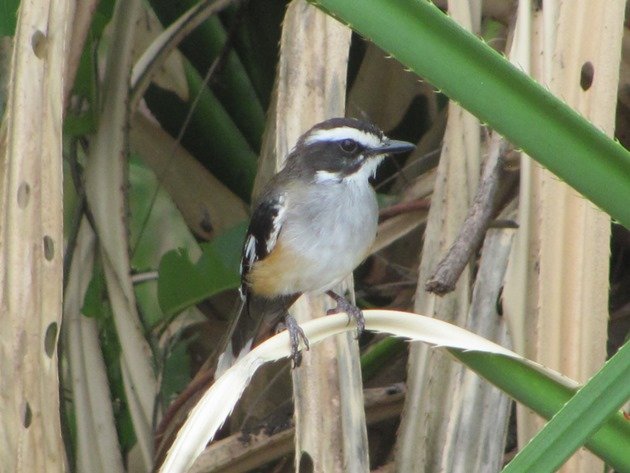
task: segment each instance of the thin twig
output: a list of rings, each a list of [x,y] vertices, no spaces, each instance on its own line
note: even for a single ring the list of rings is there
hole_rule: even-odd
[[[491,221],[489,225],[489,228],[507,229],[505,228],[515,229],[519,228],[519,226],[517,222],[513,220],[505,219],[496,219],[492,221]]]
[[[430,199],[415,199],[413,200],[399,203],[385,208],[379,212],[379,221],[383,221],[391,218],[398,215],[414,212],[421,210],[428,210],[430,206]]]
[[[158,271],[154,270],[146,271],[141,273],[131,274],[131,280],[134,285],[136,285],[151,281],[156,281],[158,278]]]
[[[429,278],[425,286],[427,291],[440,295],[446,294],[454,290],[456,283],[471,257],[474,251],[478,248],[489,225],[494,209],[498,185],[502,169],[503,157],[506,150],[507,144],[503,138],[494,132],[491,138],[488,157],[485,163],[481,182],[474,200],[458,236],[443,259],[439,263],[432,277]]]

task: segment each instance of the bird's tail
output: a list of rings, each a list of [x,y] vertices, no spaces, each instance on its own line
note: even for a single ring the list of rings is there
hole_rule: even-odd
[[[283,296],[272,299],[264,298],[249,294],[241,302],[227,333],[227,342],[224,352],[220,355],[217,366],[216,377],[220,376],[225,370],[231,366],[240,358],[250,351],[252,347],[258,344],[271,336],[279,322],[283,320],[287,313],[288,309],[300,295]]]

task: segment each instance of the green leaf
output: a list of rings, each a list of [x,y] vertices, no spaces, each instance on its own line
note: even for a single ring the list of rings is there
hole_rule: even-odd
[[[530,442],[508,465],[502,472],[509,473],[539,471],[555,471],[606,422],[606,419],[612,415],[618,415],[617,411],[630,397],[630,343],[627,343],[612,357],[598,373],[571,398]],[[630,471],[630,438],[618,437],[617,442],[627,458],[625,465],[617,464],[613,466],[619,471]]]
[[[549,377],[520,360],[484,353],[451,349],[448,351],[466,365],[478,373],[513,398],[549,420],[568,403],[577,391],[558,380]],[[577,441],[582,442],[590,450],[620,472],[630,472],[630,456],[627,449],[630,444],[630,423],[620,414],[613,409],[602,407],[602,411],[595,414],[601,420],[596,429],[591,431],[586,426],[583,434],[569,433],[577,436]],[[609,406],[608,393],[600,394],[597,410],[600,406]],[[530,468],[530,469],[512,471],[553,471],[553,469]],[[627,385],[628,371],[630,364],[626,361],[626,376],[624,380]],[[616,402],[617,394],[611,396],[613,406]],[[565,441],[574,443],[576,439],[565,439]],[[575,426],[579,429],[579,417]],[[590,436],[586,439],[587,432]]]
[[[84,316],[97,319],[102,319],[108,315],[109,313],[106,306],[106,284],[102,270],[97,262],[97,267],[95,267],[83,301],[81,312]]]
[[[457,24],[430,2],[423,0],[311,0],[315,4],[351,26],[355,30],[395,57],[403,64],[427,80],[480,119],[496,130],[624,225],[630,227],[630,153],[531,78],[519,70],[497,52]]]
[[[96,128],[95,115],[91,112],[83,113],[79,115],[76,115],[69,112],[64,120],[63,129],[64,137],[75,137],[87,135],[95,132]]]
[[[0,37],[5,36],[14,36],[17,20],[17,13],[20,2],[19,0],[0,0]]]
[[[128,405],[121,365],[121,349],[114,321],[108,304],[104,302],[102,310],[103,312],[98,320],[99,330],[100,348],[102,352],[105,365],[107,369],[107,375],[113,407],[114,415],[114,421],[118,435],[121,450],[125,456],[133,447],[137,442],[136,436]],[[102,273],[102,269],[98,270]]]
[[[240,280],[238,268],[240,259],[240,253],[246,228],[244,223],[222,234],[209,243],[202,245],[202,255],[196,264],[192,263],[186,250],[173,250],[168,252],[162,257],[158,271],[158,300],[161,308],[166,315],[171,316],[222,291],[238,287]]]
[[[201,77],[188,61],[184,62],[190,93],[189,102],[184,102],[173,93],[151,84],[144,95],[150,110],[158,120],[163,128],[173,136],[179,136],[182,125],[188,123],[180,142],[212,173],[241,198],[249,200],[256,172],[257,156],[225,108],[210,89],[205,86]],[[192,106],[194,108],[188,122],[186,118]]]
[[[257,153],[259,149],[264,128],[265,114],[249,76],[232,45],[230,35],[217,15],[213,15],[195,29],[178,47],[194,67],[200,76],[204,76],[213,62],[217,58],[227,49],[221,65],[208,87],[252,148]],[[186,0],[175,2],[164,0],[152,0],[152,5],[161,22],[167,27],[190,8],[197,4],[197,0]],[[259,34],[266,29],[259,24]],[[269,8],[266,4],[265,9]]]
[[[372,345],[362,354],[360,358],[362,374],[361,376],[364,381],[369,381],[377,374],[391,365],[397,357],[407,350],[407,344],[405,340],[393,337],[387,337]]]
[[[279,52],[281,25],[286,10],[287,2],[279,0],[262,2],[243,2],[239,4],[235,3],[227,7],[222,15],[222,19],[229,19],[225,22],[227,28],[233,28],[237,24],[234,33],[233,46],[246,71],[264,110],[268,110],[275,77],[275,68],[268,65],[276,63]]]
[[[97,257],[91,280],[85,295],[81,313],[85,316],[96,319],[99,329],[100,348],[107,370],[107,375],[114,409],[115,423],[121,448],[125,454],[136,444],[136,437],[127,403],[121,367],[121,350],[109,303],[106,296],[106,284],[99,257]]]
[[[191,357],[188,351],[188,340],[178,341],[170,351],[168,357],[165,362],[162,375],[161,392],[166,408],[177,395],[183,391],[190,382],[191,378],[190,368],[191,362]]]

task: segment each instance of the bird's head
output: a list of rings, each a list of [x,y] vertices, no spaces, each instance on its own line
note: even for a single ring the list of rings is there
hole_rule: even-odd
[[[369,122],[348,118],[333,118],[318,124],[302,135],[287,159],[287,165],[308,175],[320,182],[329,181],[338,182],[346,180],[367,181],[375,172],[378,166],[386,155],[411,151],[415,146],[408,142],[392,140],[385,136],[379,128]]]

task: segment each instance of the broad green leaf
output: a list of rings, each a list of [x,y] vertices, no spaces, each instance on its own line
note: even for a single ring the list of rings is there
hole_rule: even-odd
[[[555,471],[582,445],[597,432],[610,416],[619,416],[618,410],[630,397],[630,343],[627,342],[605,365],[601,370],[568,401],[518,455],[508,465],[503,471],[509,473],[539,471]],[[619,471],[630,471],[630,438],[621,436],[610,440],[616,443],[621,453],[625,453],[626,463],[610,463]],[[630,429],[630,422],[626,422]]]
[[[547,419],[552,419],[570,401],[577,391],[566,384],[543,373],[518,359],[491,355],[484,353],[450,349],[451,354],[516,400]],[[576,438],[567,438],[561,441],[569,443],[582,442],[590,450],[619,471],[630,471],[630,457],[628,453],[630,445],[630,422],[626,421],[616,410],[619,406],[614,399],[617,398],[618,393],[609,399],[600,392],[596,401],[597,409],[591,406],[600,422],[595,429],[589,430],[579,417],[575,418],[572,428],[582,432],[582,436],[575,431],[568,433]],[[527,468],[512,471],[526,472],[533,471],[551,471],[555,469]],[[628,391],[627,382],[630,363],[626,362],[626,376],[623,380],[626,385],[626,397]],[[611,400],[617,407],[609,409]],[[588,433],[588,439],[584,435]]]
[[[232,5],[226,9],[222,17],[229,19],[225,23],[228,28],[238,22],[233,35],[233,47],[242,63],[262,105],[264,111],[268,109],[275,76],[275,67],[269,67],[269,64],[275,64],[278,56],[282,21],[287,7],[287,2],[283,0],[273,0],[264,2],[246,2]]]
[[[17,13],[20,2],[19,0],[0,0],[0,37],[5,36],[14,36],[17,20]]]
[[[630,153],[609,137],[475,36],[462,28],[430,2],[424,0],[313,0],[314,4],[348,24],[359,33],[372,41],[504,136],[628,228],[630,223]]]
[[[232,45],[232,39],[229,32],[217,15],[213,15],[200,25],[180,44],[179,49],[187,58],[202,77],[216,59],[223,55],[221,65],[208,87],[230,116],[250,145],[257,152],[260,148],[260,144],[264,127],[264,112],[248,74]],[[152,0],[152,5],[162,24],[168,26],[193,6],[197,4],[197,0],[185,0],[178,2],[159,0]]]
[[[191,261],[186,251],[182,250],[173,250],[168,252],[163,256],[158,269],[158,299],[163,312],[168,315],[174,315],[186,308],[222,291],[238,287],[240,280],[238,268],[240,257],[240,252],[245,232],[245,224],[233,228],[209,243],[202,245],[202,255],[196,264]]]
[[[154,85],[149,86],[144,97],[152,112],[165,130],[175,137],[179,135],[183,124],[188,123],[181,137],[181,144],[229,188],[245,201],[249,201],[251,191],[256,171],[257,156],[227,111],[212,91],[205,86],[202,78],[188,61],[184,61],[190,94],[189,102],[185,102],[171,92],[162,89]],[[189,121],[186,119],[193,106]]]

